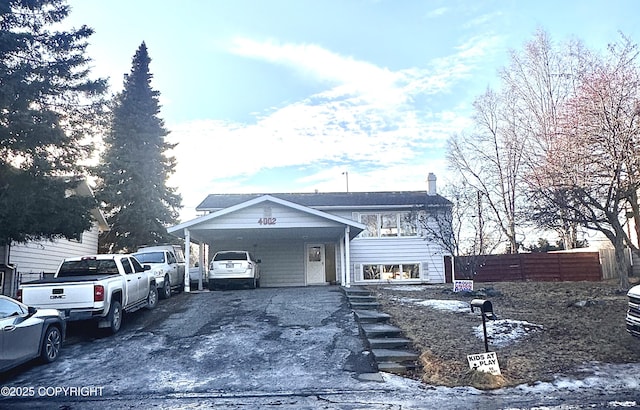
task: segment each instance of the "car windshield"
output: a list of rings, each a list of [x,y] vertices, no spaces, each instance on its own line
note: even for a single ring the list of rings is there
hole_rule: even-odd
[[[165,256],[164,252],[146,252],[144,253],[138,253],[133,255],[139,262],[143,264],[148,263],[165,263]]]
[[[117,274],[118,272],[117,266],[115,260],[111,259],[84,259],[80,260],[66,261],[61,265],[57,277],[79,276],[105,274]]]
[[[215,255],[214,260],[215,261],[236,260],[247,260],[247,256],[246,252],[220,252]]]

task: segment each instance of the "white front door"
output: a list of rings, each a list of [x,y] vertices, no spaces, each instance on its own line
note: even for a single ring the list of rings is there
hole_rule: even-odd
[[[311,285],[314,284],[326,284],[325,271],[325,249],[324,244],[308,244],[306,248],[306,270],[307,284]]]

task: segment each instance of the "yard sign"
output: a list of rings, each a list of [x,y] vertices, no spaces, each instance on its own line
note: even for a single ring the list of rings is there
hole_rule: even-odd
[[[489,352],[485,353],[469,355],[467,357],[471,369],[496,375],[500,375],[501,374],[498,361],[497,356],[495,352]]]
[[[469,291],[469,292],[473,291],[473,280],[454,280],[454,286],[453,290],[454,292]]]

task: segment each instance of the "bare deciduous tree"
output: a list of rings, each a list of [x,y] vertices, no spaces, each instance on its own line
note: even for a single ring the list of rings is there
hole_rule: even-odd
[[[626,245],[638,250],[626,231],[629,216],[635,221],[636,236],[640,238],[640,206],[637,201],[640,184],[640,71],[638,64],[638,47],[625,37],[611,46],[604,57],[593,54],[576,41],[566,43],[561,49],[555,47],[546,33],[540,30],[521,52],[512,52],[510,65],[501,70],[502,88],[498,91],[488,90],[475,101],[475,134],[450,138],[448,159],[452,168],[485,198],[495,218],[495,222],[509,242],[511,252],[517,249],[516,233],[528,219],[540,228],[557,230],[566,248],[576,247],[580,228],[600,231],[614,245],[621,289],[628,287],[628,264],[624,250]]]
[[[484,256],[493,252],[500,243],[500,232],[494,232],[490,231],[496,224],[486,224],[483,214],[487,213],[486,205],[481,199],[482,195],[475,189],[464,183],[445,185],[442,191],[443,195],[452,202],[452,206],[448,208],[439,207],[432,212],[427,212],[420,214],[418,219],[425,239],[438,244],[455,258],[458,271],[466,278],[472,278],[478,267],[484,260]],[[459,256],[466,256],[464,265],[458,264]]]
[[[513,106],[510,93],[499,94],[489,89],[474,102],[475,113],[474,120],[476,126],[474,135],[456,136],[449,140],[447,157],[451,167],[458,172],[466,183],[479,193],[485,201],[498,228],[506,239],[508,253],[518,253],[517,228],[522,214],[519,209],[523,193],[521,188],[522,166],[526,142],[517,131],[517,124],[514,120],[516,113],[512,110]]]
[[[547,188],[562,191],[568,200],[562,203],[568,210],[565,216],[585,227],[601,232],[610,240],[615,249],[616,265],[622,290],[628,288],[628,274],[629,266],[625,253],[625,245],[635,247],[624,229],[628,207],[637,211],[637,192],[640,188],[640,111],[640,70],[638,66],[638,47],[623,36],[619,42],[610,46],[606,57],[589,56],[589,70],[581,75],[575,96],[568,100],[558,117],[561,126],[555,156],[546,158],[545,162],[546,172],[555,183]],[[639,217],[636,211],[634,218]]]
[[[522,145],[527,151],[523,166],[525,170],[524,186],[527,190],[528,213],[522,218],[529,220],[537,227],[556,231],[567,249],[575,248],[578,242],[578,224],[564,215],[569,210],[565,207],[552,206],[556,203],[563,203],[568,200],[561,190],[553,192],[553,200],[536,194],[540,183],[546,183],[547,175],[540,173],[539,165],[557,146],[559,130],[559,113],[568,99],[574,95],[577,80],[583,70],[581,59],[585,51],[581,43],[576,41],[567,42],[561,48],[554,46],[548,34],[542,30],[537,30],[532,41],[528,42],[520,52],[512,51],[510,65],[501,71],[501,80],[511,96],[514,114],[514,128],[522,139],[527,141],[527,145]]]

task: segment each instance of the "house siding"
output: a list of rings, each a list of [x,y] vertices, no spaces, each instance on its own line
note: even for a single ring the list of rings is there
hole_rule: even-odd
[[[444,266],[444,256],[440,248],[419,237],[414,238],[378,238],[372,239],[356,238],[351,243],[351,278],[354,283],[363,282],[361,268],[363,264],[421,263],[421,282],[432,283],[445,283]]]
[[[10,246],[9,263],[15,265],[19,275],[38,274],[54,274],[57,268],[64,258],[78,256],[88,255],[97,253],[98,245],[98,229],[95,224],[90,231],[84,232],[80,242],[63,239],[59,239],[52,241],[41,241],[31,242],[24,244],[14,244]]]
[[[352,283],[371,283],[371,281],[363,281],[361,268],[362,264],[382,264],[421,263],[421,275],[420,282],[429,283],[445,283],[444,251],[440,246],[421,237],[375,238],[364,238],[356,237],[350,244],[351,257],[350,276]],[[359,211],[326,211],[328,213],[359,222],[359,213],[384,212],[406,212],[408,208],[391,208],[376,208]]]
[[[259,204],[224,215],[217,217],[213,220],[200,224],[198,229],[244,229],[251,228],[272,229],[293,228],[304,227],[308,228],[313,227],[329,227],[338,226],[339,224],[321,217],[304,213],[300,211],[282,206],[277,204],[270,203],[268,204]],[[266,217],[276,219],[272,225],[266,224],[260,224],[259,221]]]

